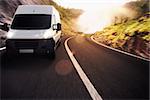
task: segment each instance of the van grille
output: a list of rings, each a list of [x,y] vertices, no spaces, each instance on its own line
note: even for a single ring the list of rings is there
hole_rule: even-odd
[[[16,48],[27,49],[32,49],[33,48],[34,49],[38,47],[39,43],[37,40],[15,40],[14,43]]]

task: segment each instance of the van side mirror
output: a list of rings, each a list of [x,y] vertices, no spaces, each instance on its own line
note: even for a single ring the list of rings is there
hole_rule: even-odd
[[[60,31],[61,29],[61,24],[59,23],[57,23],[57,31]]]
[[[0,37],[1,40],[6,40],[6,36],[1,36],[3,37]]]
[[[5,23],[2,25],[0,25],[0,28],[3,30],[8,32],[9,28],[9,24]]]
[[[60,31],[61,29],[61,24],[59,23],[55,24],[53,24],[52,29],[55,30]]]

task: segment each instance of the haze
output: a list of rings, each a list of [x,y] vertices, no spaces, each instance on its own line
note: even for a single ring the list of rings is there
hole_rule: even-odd
[[[75,23],[77,27],[77,29],[75,30],[82,32],[90,34],[92,34],[103,29],[105,27],[111,24],[112,23],[112,19],[115,15],[119,13],[123,13],[129,17],[131,17],[132,15],[130,11],[130,13],[131,15],[129,16],[129,11],[126,9],[122,7],[125,3],[132,1],[137,1],[135,0],[55,0],[55,2],[56,2],[60,5],[67,8],[75,8],[84,10],[84,13],[77,19],[77,23]]]

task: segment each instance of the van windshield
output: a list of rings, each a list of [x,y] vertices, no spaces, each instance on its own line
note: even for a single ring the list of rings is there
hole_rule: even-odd
[[[51,15],[39,14],[19,14],[15,15],[15,16],[11,26],[12,29],[47,29],[51,27]]]

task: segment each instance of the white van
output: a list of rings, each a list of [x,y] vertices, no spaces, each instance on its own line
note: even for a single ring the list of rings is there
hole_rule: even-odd
[[[47,53],[52,57],[56,56],[55,55],[55,49],[57,45],[60,41],[61,37],[61,25],[60,16],[58,12],[53,6],[47,5],[22,5],[18,7],[15,14],[9,31],[8,31],[6,43],[6,50],[8,55],[10,55],[16,53],[37,52],[41,51],[45,53]]]

